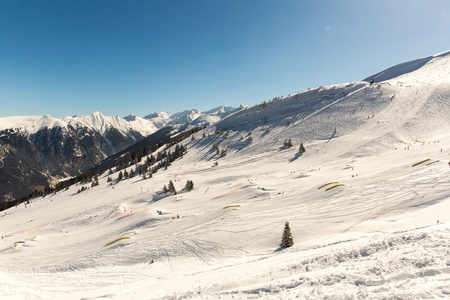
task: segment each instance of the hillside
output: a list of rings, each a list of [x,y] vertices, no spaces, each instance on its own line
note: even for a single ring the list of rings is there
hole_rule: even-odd
[[[89,116],[77,116],[60,119],[53,118],[49,116],[11,117],[0,118],[0,159],[1,163],[0,174],[0,203],[13,198],[18,199],[27,196],[35,190],[43,190],[46,185],[58,179],[78,175],[104,159],[134,144],[157,129],[149,123],[144,126],[138,122],[130,122],[118,117],[108,117],[96,112]]]
[[[42,191],[47,185],[68,177],[76,176],[108,158],[134,146],[138,143],[145,144],[147,138],[151,140],[156,138],[169,139],[161,132],[167,132],[174,128],[189,128],[197,126],[205,126],[216,122],[230,114],[243,108],[234,108],[221,106],[206,112],[201,112],[197,110],[185,111],[171,115],[165,112],[157,113],[142,118],[135,115],[130,115],[124,118],[117,116],[104,116],[99,111],[87,116],[82,115],[70,116],[60,119],[54,118],[48,115],[38,116],[4,117],[0,119],[0,194],[0,209],[8,202],[25,197],[36,191]]]
[[[433,57],[414,68],[392,67],[386,80],[371,84],[365,81],[317,88],[235,112],[184,141],[189,153],[146,179],[138,176],[118,182],[108,183],[108,178],[117,179],[118,173],[100,175],[99,186],[79,185],[7,210],[0,217],[0,279],[4,283],[0,290],[0,297],[12,299],[34,298],[99,299],[105,298],[120,299],[242,299],[253,298],[276,299],[394,298],[429,299],[444,298],[449,296],[450,264],[448,257],[448,240],[450,236],[449,150],[450,146],[450,77],[448,72],[450,52]],[[285,221],[290,223],[295,244],[292,248],[278,249]],[[162,193],[163,188],[172,179],[178,194]],[[194,188],[190,193],[184,189],[187,180],[193,180]],[[227,153],[223,157],[212,149],[214,144]],[[301,142],[305,147],[306,153],[297,152]],[[285,140],[290,140],[294,147],[285,147]],[[83,186],[89,189],[77,193]]]

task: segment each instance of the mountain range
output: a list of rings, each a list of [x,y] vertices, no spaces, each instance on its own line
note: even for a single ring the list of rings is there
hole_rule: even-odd
[[[78,115],[61,119],[53,118],[47,115],[43,116],[8,117],[0,118],[0,202],[26,196],[37,189],[42,189],[49,184],[65,178],[78,175],[99,163],[103,160],[129,147],[148,136],[167,126],[173,127],[179,130],[194,126],[206,126],[218,121],[230,114],[245,108],[243,104],[240,108],[234,108],[221,106],[206,112],[201,112],[195,109],[185,111],[171,115],[166,112],[154,113],[141,118],[133,114],[123,118],[119,116],[104,116],[99,111],[88,116]]]

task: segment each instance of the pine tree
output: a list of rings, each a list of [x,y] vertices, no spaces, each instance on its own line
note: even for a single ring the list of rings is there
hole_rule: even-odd
[[[164,184],[163,189],[164,194],[167,194],[168,190],[169,191],[166,185],[165,186]]]
[[[287,139],[289,140],[285,140],[284,143],[284,147],[288,147],[288,148],[292,147],[292,143],[291,139]]]
[[[289,226],[289,222],[286,222],[285,225],[283,233],[282,238],[280,245],[281,248],[285,248],[293,246],[294,244],[292,236],[290,227]]]
[[[123,175],[122,171],[120,171],[117,179],[117,183],[121,181],[123,179]]]
[[[169,182],[169,187],[168,187],[170,192],[174,194],[175,195],[177,194],[176,190],[172,181],[171,179]]]
[[[94,187],[99,185],[99,180],[97,175],[95,175],[94,179],[91,185],[91,187]],[[67,188],[68,190],[68,187]]]
[[[216,151],[216,154],[219,154],[220,152],[219,147],[217,143],[214,143],[212,149]]]
[[[187,191],[191,191],[192,190],[194,186],[193,181],[189,180],[186,182],[185,190],[186,189]]]
[[[304,153],[305,151],[305,149],[302,142],[299,147],[299,153]]]

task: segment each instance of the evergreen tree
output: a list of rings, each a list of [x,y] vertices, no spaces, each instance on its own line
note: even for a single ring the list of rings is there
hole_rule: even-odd
[[[130,169],[129,178],[133,178],[135,176],[135,172],[132,168]]]
[[[290,138],[289,140],[285,140],[284,143],[284,147],[290,147],[288,148],[292,147],[292,142]]]
[[[95,175],[94,179],[91,185],[91,187],[98,186],[99,184],[99,180],[97,175]],[[67,188],[68,190],[68,187]]]
[[[219,151],[219,147],[217,143],[215,143],[214,142],[213,147],[212,149],[216,151],[216,154],[219,154],[220,150]]]
[[[299,147],[299,153],[304,153],[305,151],[305,149],[302,142]]]
[[[281,248],[285,248],[293,246],[294,244],[292,236],[290,227],[289,226],[289,222],[286,222],[285,225],[283,233],[282,238],[280,245]]]
[[[121,181],[123,179],[123,175],[122,171],[120,171],[117,179],[117,183]]]
[[[169,191],[166,185],[165,186],[164,184],[163,189],[164,194],[167,194],[168,190]]]
[[[172,180],[169,181],[169,185],[168,187],[170,192],[174,194],[175,195],[177,194],[176,190],[172,181]]]
[[[191,191],[192,190],[194,186],[193,181],[189,180],[186,182],[185,190],[186,189],[187,191]]]

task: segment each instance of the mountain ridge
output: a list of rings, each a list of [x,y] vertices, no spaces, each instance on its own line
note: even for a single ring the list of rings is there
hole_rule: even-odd
[[[156,135],[165,140],[163,136],[174,130],[173,128],[204,126],[227,116],[233,109],[226,109],[222,106],[209,112],[212,117],[197,110],[192,110],[178,113],[171,116],[167,112],[156,113],[142,118],[135,115],[130,115],[124,118],[117,116],[105,116],[97,111],[90,115],[80,115],[70,116],[60,119],[54,118],[48,115],[40,116],[8,117],[0,118],[0,162],[8,167],[0,168],[0,178],[5,178],[0,183],[0,203],[7,199],[24,197],[36,189],[40,190],[49,183],[59,179],[78,175],[109,157],[126,149],[166,127],[171,128]]]

